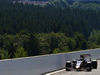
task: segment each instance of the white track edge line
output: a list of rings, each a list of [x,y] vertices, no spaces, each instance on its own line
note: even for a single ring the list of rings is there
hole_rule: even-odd
[[[66,70],[64,69],[57,71],[45,74],[45,75],[49,75],[53,74],[64,71]]]

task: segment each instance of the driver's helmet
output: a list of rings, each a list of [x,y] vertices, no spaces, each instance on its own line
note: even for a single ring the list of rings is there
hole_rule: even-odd
[[[86,57],[82,56],[81,55],[81,59],[84,59]]]

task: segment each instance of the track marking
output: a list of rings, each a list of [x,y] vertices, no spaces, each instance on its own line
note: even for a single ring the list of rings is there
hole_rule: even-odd
[[[47,75],[51,75],[57,73],[64,71],[66,70],[64,69],[61,70],[50,73],[44,74]]]

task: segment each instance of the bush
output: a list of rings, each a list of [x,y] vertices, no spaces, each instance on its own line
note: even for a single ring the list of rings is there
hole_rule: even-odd
[[[19,46],[14,54],[14,58],[24,57],[28,56],[27,52],[25,51],[23,47],[20,48]]]

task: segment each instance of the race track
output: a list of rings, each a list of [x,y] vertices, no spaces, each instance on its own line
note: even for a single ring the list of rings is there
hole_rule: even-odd
[[[65,69],[60,71],[59,73],[59,71],[49,74],[50,75],[100,75],[100,59],[98,62],[98,68],[97,69],[93,69],[93,70],[89,72],[83,71],[65,71]]]

